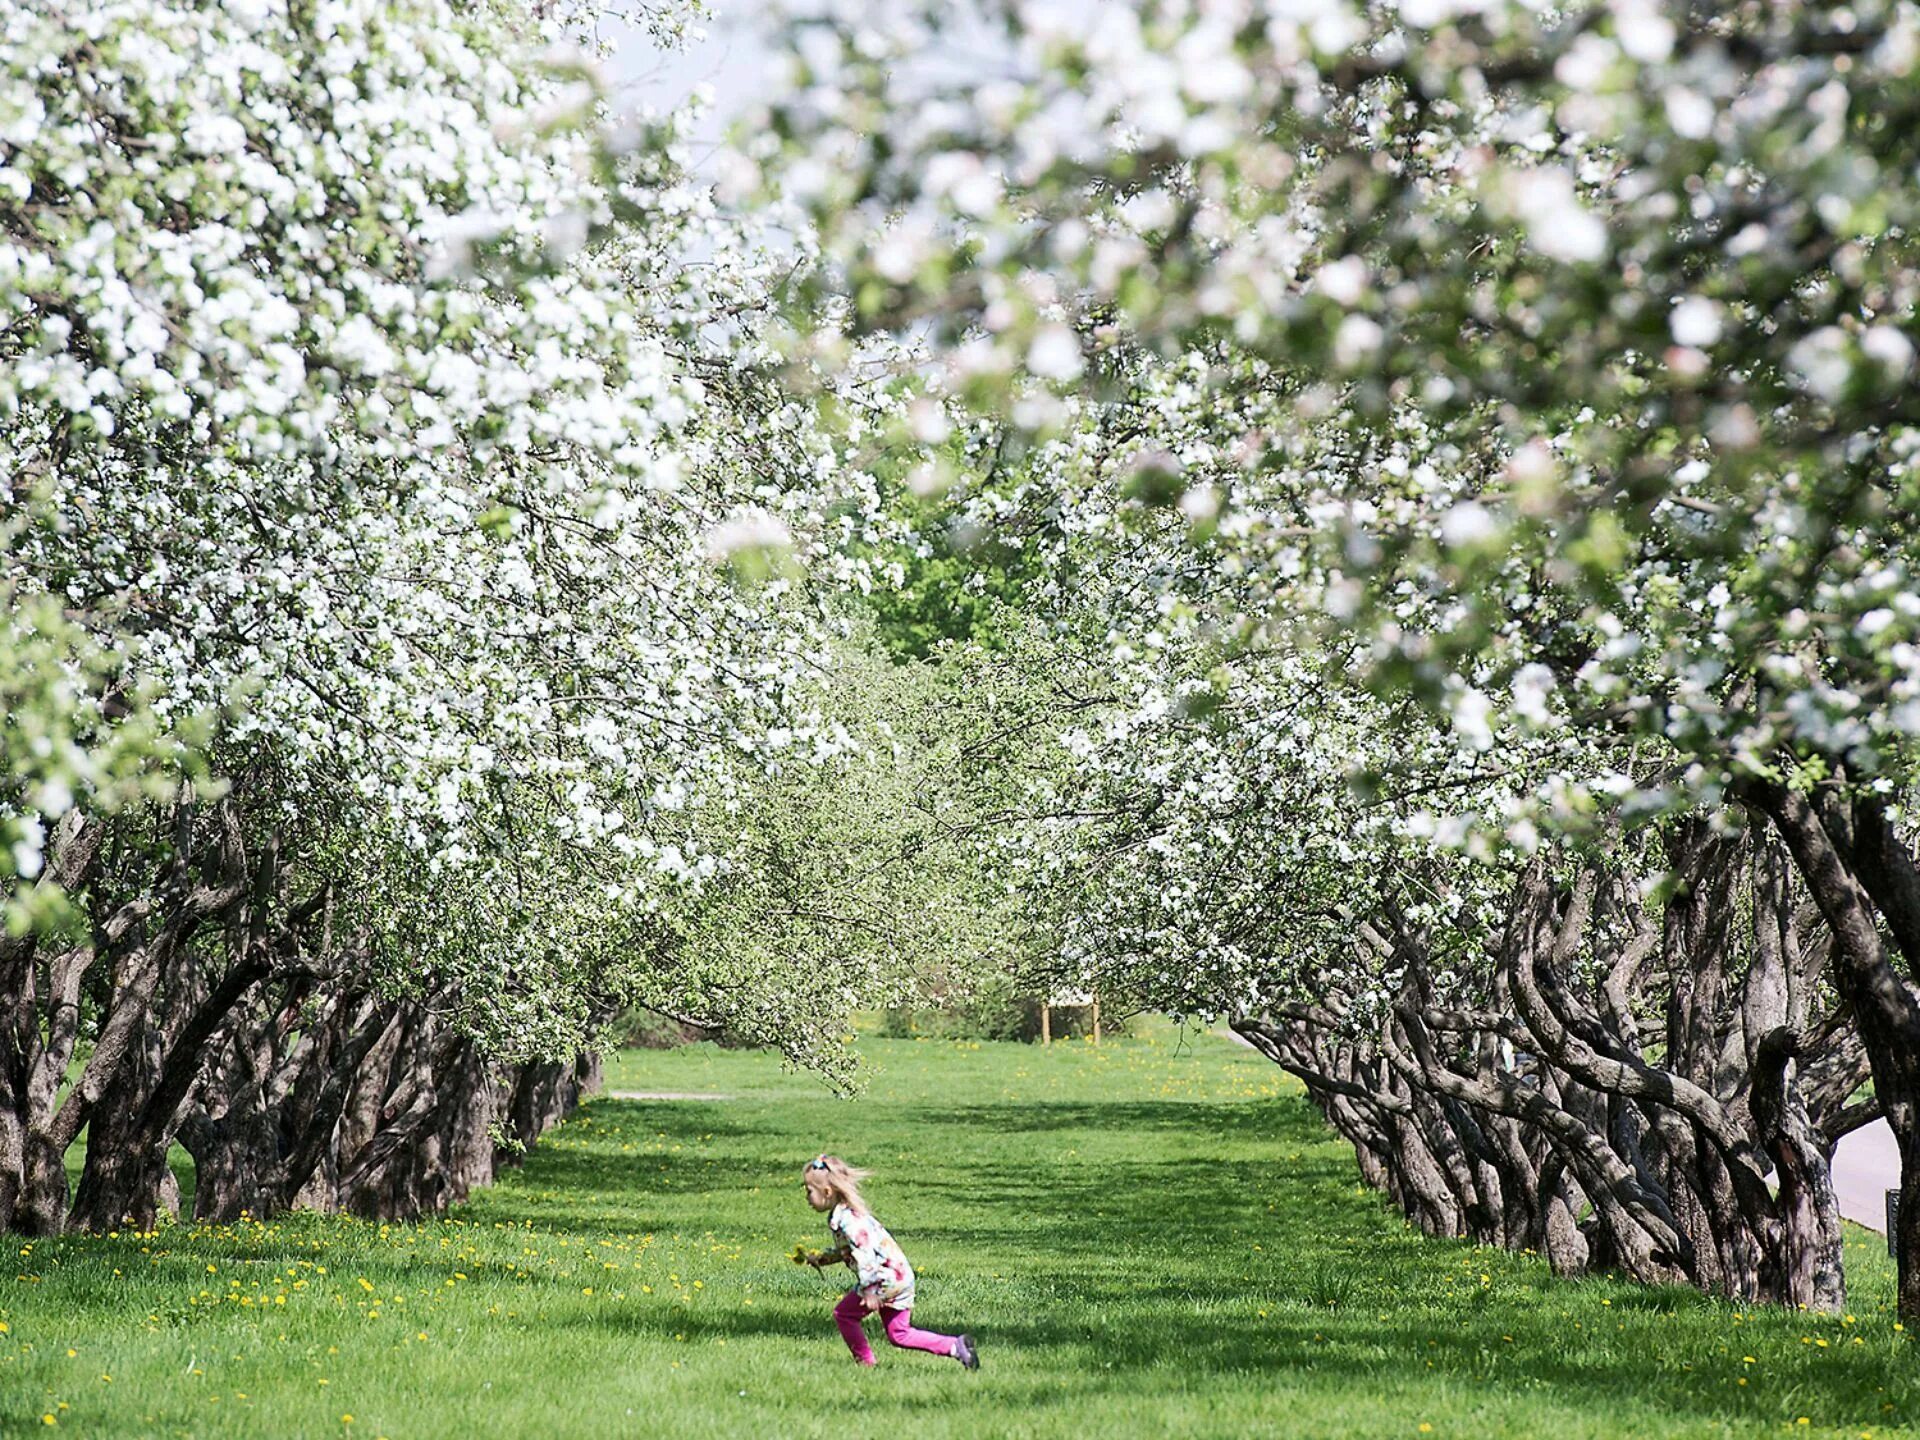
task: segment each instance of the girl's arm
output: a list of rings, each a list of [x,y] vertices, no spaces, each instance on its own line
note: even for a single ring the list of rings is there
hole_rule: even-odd
[[[835,1242],[833,1247],[819,1253],[818,1266],[833,1264],[845,1264],[851,1266],[856,1264],[854,1247],[839,1224],[840,1210],[836,1208],[829,1220],[829,1232]]]

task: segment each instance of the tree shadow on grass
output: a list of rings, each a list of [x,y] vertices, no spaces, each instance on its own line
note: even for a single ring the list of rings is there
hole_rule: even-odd
[[[663,1134],[673,1138],[710,1137],[776,1136],[786,1133],[778,1127],[754,1121],[751,1109],[744,1113],[739,1102],[683,1101],[656,1102],[611,1099],[603,1096],[590,1099],[536,1145],[534,1151],[549,1147],[552,1139],[651,1140]]]
[[[1142,1387],[1151,1376],[1253,1375],[1359,1393],[1465,1383],[1499,1397],[1546,1390],[1571,1407],[1648,1407],[1719,1428],[1778,1424],[1784,1403],[1833,1423],[1881,1430],[1920,1410],[1920,1376],[1890,1372],[1885,1355],[1869,1349],[1810,1351],[1806,1364],[1745,1387],[1732,1309],[1689,1290],[1609,1288],[1607,1309],[1534,1261],[1417,1236],[1375,1197],[1356,1195],[1352,1163],[1300,1100],[1253,1102],[1051,1102],[897,1107],[887,1122],[943,1161],[912,1174],[910,1247],[943,1290],[926,1324],[972,1327],[1020,1373],[1044,1373],[1049,1404]],[[669,1228],[631,1223],[648,1196],[713,1196],[723,1218],[732,1193],[791,1182],[793,1139],[779,1125],[722,1119],[715,1106],[676,1102],[627,1119],[613,1113],[593,1140],[537,1150],[513,1189],[556,1196],[552,1205],[493,1191],[486,1218],[523,1212],[553,1229]],[[639,1307],[559,1322],[690,1340],[777,1339],[838,1348],[824,1292],[816,1314],[802,1313],[784,1285],[768,1308],[673,1310]],[[997,1163],[992,1138],[1025,1134],[1162,1135],[1175,1131],[1205,1141],[1258,1142],[1271,1158],[1156,1157],[1151,1141],[1120,1158],[1041,1166],[1020,1155]],[[688,1148],[628,1158],[606,1145],[643,1132],[650,1141],[662,1131]],[[706,1154],[690,1142],[725,1136],[734,1154]],[[1746,1333],[1793,1326],[1790,1315],[1754,1320]],[[981,1281],[998,1259],[1007,1263],[1003,1290]],[[1589,1328],[1567,1329],[1576,1310]]]
[[[1195,1377],[1261,1377],[1278,1387],[1366,1395],[1418,1388],[1433,1373],[1456,1394],[1462,1381],[1495,1397],[1548,1390],[1562,1403],[1604,1414],[1644,1406],[1701,1424],[1747,1429],[1780,1423],[1780,1388],[1742,1390],[1732,1375],[1708,1377],[1652,1369],[1647,1351],[1629,1347],[1598,1356],[1536,1334],[1528,1350],[1517,1350],[1494,1320],[1463,1320],[1436,1329],[1424,1343],[1400,1324],[1273,1300],[1266,1319],[1222,1313],[1236,1302],[1230,1286],[1203,1305],[1142,1307],[1137,1287],[1082,1283],[1074,1289],[1075,1307],[943,1305],[919,1322],[947,1330],[969,1328],[979,1337],[997,1372],[1038,1385],[1047,1404],[1188,1386]],[[816,1314],[793,1309],[614,1310],[544,1323],[611,1332],[633,1340],[702,1344],[774,1340],[817,1349],[823,1361],[844,1359],[829,1314],[831,1297],[823,1295]],[[1793,1407],[1825,1416],[1825,1423],[1881,1429],[1910,1415],[1915,1399],[1911,1386],[1888,1390],[1882,1362],[1843,1356],[1791,1381]],[[875,1327],[869,1335],[882,1359],[920,1367],[920,1355],[891,1356]],[[889,1403],[914,1405],[913,1394],[889,1395]],[[1087,1307],[1107,1319],[1088,1324]]]
[[[1303,1123],[1302,1106],[1273,1101],[1219,1101],[1182,1100],[1109,1102],[1047,1101],[913,1107],[915,1118],[927,1124],[980,1129],[999,1134],[1063,1131],[1173,1131],[1227,1136],[1273,1138],[1296,1137],[1303,1141],[1326,1139],[1309,1110],[1304,1117],[1314,1123]]]

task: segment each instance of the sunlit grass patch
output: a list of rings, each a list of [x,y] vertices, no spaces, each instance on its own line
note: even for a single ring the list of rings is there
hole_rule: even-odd
[[[995,1434],[1675,1436],[1761,1434],[1909,1436],[1920,1413],[1920,1359],[1893,1326],[1889,1277],[1878,1237],[1853,1235],[1854,1296],[1848,1318],[1747,1311],[1682,1291],[1554,1279],[1537,1259],[1425,1239],[1356,1184],[1352,1162],[1271,1064],[1222,1040],[1152,1029],[1096,1048],[866,1040],[870,1084],[858,1099],[839,1100],[764,1056],[705,1047],[618,1056],[613,1088],[731,1094],[732,1101],[592,1102],[501,1183],[443,1221],[389,1228],[321,1217],[13,1244],[0,1312],[0,1430],[60,1427],[88,1435],[401,1436]],[[823,1147],[875,1168],[870,1196],[921,1272],[918,1324],[977,1335],[986,1366],[977,1376],[929,1356],[882,1351],[878,1371],[854,1370],[828,1316],[842,1282],[790,1263],[794,1243],[824,1244],[822,1222],[800,1200],[799,1165]]]

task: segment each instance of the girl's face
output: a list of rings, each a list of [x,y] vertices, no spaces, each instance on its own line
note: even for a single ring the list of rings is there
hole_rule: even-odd
[[[809,1173],[803,1181],[808,1203],[815,1211],[827,1211],[831,1206],[831,1195],[822,1180]]]

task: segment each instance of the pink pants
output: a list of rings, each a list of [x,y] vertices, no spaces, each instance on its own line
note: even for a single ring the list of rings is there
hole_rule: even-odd
[[[947,1357],[955,1355],[956,1338],[914,1328],[910,1322],[910,1311],[883,1306],[879,1311],[887,1338],[896,1347],[916,1349]],[[835,1321],[857,1363],[870,1366],[878,1363],[863,1330],[862,1321],[868,1312],[858,1291],[845,1294],[834,1310]]]

